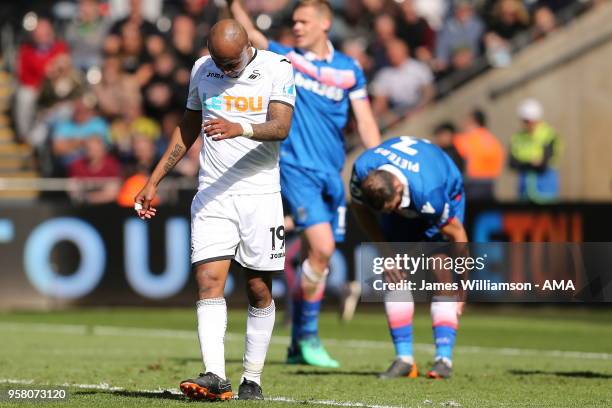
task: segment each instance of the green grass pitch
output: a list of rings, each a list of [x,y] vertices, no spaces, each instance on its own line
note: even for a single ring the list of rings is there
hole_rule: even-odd
[[[321,333],[331,354],[341,362],[341,368],[336,370],[284,365],[288,330],[281,327],[282,312],[277,312],[277,324],[263,377],[264,394],[272,400],[257,403],[234,401],[219,403],[241,406],[294,406],[298,405],[364,407],[378,406],[397,407],[612,407],[612,309],[544,308],[506,308],[481,305],[468,308],[462,318],[454,360],[455,376],[448,381],[433,381],[425,378],[378,381],[374,375],[387,367],[394,355],[381,308],[359,312],[352,322],[340,325],[334,312],[327,312],[322,316]],[[70,396],[68,401],[47,406],[91,407],[180,406],[192,404],[176,393],[179,381],[202,371],[195,329],[195,311],[187,309],[83,309],[73,311],[46,313],[0,313],[0,389],[66,384]],[[243,310],[231,310],[226,347],[227,370],[236,391],[241,371],[245,315]],[[414,325],[416,358],[421,373],[428,369],[432,356],[430,320],[427,307],[417,307]],[[0,406],[26,406],[32,404],[1,402]]]

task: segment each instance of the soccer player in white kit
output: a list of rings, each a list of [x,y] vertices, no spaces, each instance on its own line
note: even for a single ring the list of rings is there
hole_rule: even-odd
[[[244,29],[233,19],[219,21],[211,30],[208,42],[210,54],[197,60],[192,70],[186,111],[182,122],[173,133],[169,146],[143,189],[135,198],[135,207],[141,219],[151,218],[157,212],[150,205],[160,181],[182,157],[203,130],[204,141],[200,157],[199,187],[191,206],[191,260],[199,290],[197,305],[198,334],[205,371],[199,377],[181,382],[180,388],[189,398],[215,400],[233,398],[231,384],[225,373],[224,339],[227,322],[227,310],[223,292],[232,259],[242,266],[246,274],[249,303],[243,370],[238,395],[239,399],[263,399],[261,375],[274,324],[275,308],[271,293],[271,272],[283,270],[285,252],[282,202],[280,197],[279,162],[279,144],[289,133],[295,100],[293,72],[290,62],[280,55],[251,47]]]

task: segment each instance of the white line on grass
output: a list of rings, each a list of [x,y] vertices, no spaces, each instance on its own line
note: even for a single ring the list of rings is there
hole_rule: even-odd
[[[133,392],[151,394],[157,394],[168,393],[174,395],[184,395],[177,389],[163,389],[161,388],[154,390],[139,389],[133,390],[112,386],[106,383],[94,384],[63,383],[61,384],[37,383],[33,380],[19,379],[0,379],[0,384],[30,385],[63,387],[116,392]],[[398,406],[380,405],[375,405],[358,402],[346,401],[324,400],[298,400],[286,397],[278,396],[273,397],[266,397],[265,401],[286,403],[293,404],[303,404],[323,405],[339,407],[362,408],[403,408]]]
[[[0,322],[0,328],[4,330],[39,332],[65,334],[130,337],[152,337],[195,340],[197,336],[196,330],[151,329],[107,326],[95,326],[79,325],[27,323],[10,323]],[[569,358],[595,360],[612,360],[612,354],[576,351],[527,349],[519,348],[504,348],[473,346],[457,346],[456,350],[460,353],[481,354],[491,354],[505,356],[532,356],[558,358]],[[391,347],[391,341],[357,340],[324,339],[327,346],[362,349],[378,349]],[[271,343],[287,345],[290,340],[288,336],[273,336]],[[244,334],[226,333],[226,341],[244,341]],[[427,344],[418,343],[414,345],[415,349],[432,353],[434,346]]]

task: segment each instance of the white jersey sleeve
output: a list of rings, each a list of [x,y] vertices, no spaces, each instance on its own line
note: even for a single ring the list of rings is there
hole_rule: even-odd
[[[290,61],[282,56],[279,56],[279,62],[275,63],[272,89],[270,97],[270,102],[282,102],[295,107],[296,91],[294,81],[294,72]]]
[[[190,110],[202,111],[202,102],[199,94],[198,85],[200,81],[201,68],[202,68],[204,62],[209,58],[207,55],[196,60],[191,72],[188,95],[187,99],[186,108]]]

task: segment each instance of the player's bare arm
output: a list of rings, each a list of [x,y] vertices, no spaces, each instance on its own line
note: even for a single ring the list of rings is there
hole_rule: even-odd
[[[351,106],[354,112],[357,124],[357,130],[360,138],[364,146],[369,149],[381,143],[381,135],[372,110],[371,105],[368,99],[355,99],[351,101]]]
[[[268,49],[269,42],[267,38],[256,28],[251,19],[239,0],[227,0],[231,16],[239,22],[244,27],[253,46],[260,49]]]
[[[253,135],[249,137],[255,140],[264,142],[277,141],[282,141],[288,136],[291,125],[293,111],[293,107],[285,103],[279,102],[270,102],[268,109],[267,121],[261,124],[252,124]],[[222,118],[206,121],[203,125],[203,129],[207,137],[211,137],[215,141],[234,138],[245,134],[245,130],[241,124],[232,122]]]
[[[286,103],[273,101],[269,105],[267,117],[268,120],[264,123],[260,124],[256,124],[252,125],[254,134],[252,138],[259,141],[281,141],[287,138],[291,125],[294,107]]]
[[[185,154],[193,144],[199,135],[201,127],[201,111],[196,111],[186,110],[180,124],[175,129],[172,135],[169,145],[148,180],[145,186],[134,199],[135,203],[139,206],[137,212],[138,216],[142,219],[149,219],[156,214],[156,209],[151,206],[151,202],[154,198],[159,184],[164,177],[169,173]]]
[[[369,207],[354,200],[353,199],[350,205],[359,225],[369,239],[377,244],[378,249],[381,254],[386,254],[385,256],[393,257],[393,253],[388,253],[388,248],[385,244],[386,238],[373,211]],[[386,268],[384,274],[386,282],[399,282],[405,278],[404,274],[396,268]]]
[[[467,243],[468,239],[467,234],[463,225],[458,219],[454,218],[450,220],[450,222],[440,229],[441,233],[446,237],[452,242],[457,243]],[[462,315],[465,305],[465,298],[466,294],[462,290],[459,294],[461,301],[458,302],[458,315]],[[467,279],[467,272],[460,276],[463,279]],[[467,245],[465,248],[460,249],[467,252]]]
[[[463,225],[457,218],[453,218],[444,226],[440,230],[443,235],[448,238],[451,242],[460,243],[467,243],[468,239],[467,234]]]

